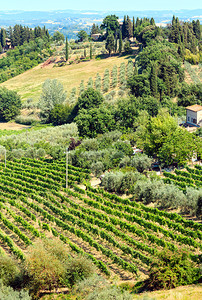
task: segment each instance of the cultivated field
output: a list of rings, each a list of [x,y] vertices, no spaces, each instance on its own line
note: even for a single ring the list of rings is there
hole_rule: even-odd
[[[128,55],[126,56],[116,56],[108,57],[98,60],[94,59],[90,61],[82,62],[75,64],[58,67],[53,68],[49,66],[42,68],[42,64],[15,77],[1,84],[0,86],[4,86],[9,89],[18,92],[21,96],[23,101],[29,98],[33,98],[34,102],[38,102],[42,89],[43,82],[47,79],[57,79],[62,82],[62,83],[69,97],[71,90],[73,87],[79,88],[81,80],[84,80],[84,84],[87,84],[89,78],[92,77],[94,80],[98,72],[103,79],[103,74],[106,68],[108,68],[110,72],[115,64],[119,67],[122,62],[126,63],[130,57],[134,58],[134,56]]]
[[[65,161],[55,162],[44,160],[34,160],[26,158],[12,162],[8,160],[5,171],[3,161],[0,165],[0,245],[0,252],[12,253],[22,260],[27,246],[32,243],[36,237],[50,236],[56,236],[69,245],[72,250],[81,253],[85,253],[97,266],[100,272],[108,276],[116,276],[122,281],[135,280],[138,273],[142,279],[147,277],[148,268],[162,249],[169,249],[173,251],[186,250],[190,253],[190,258],[194,261],[198,260],[198,256],[201,252],[202,225],[186,219],[175,213],[170,213],[146,206],[142,204],[110,194],[100,188],[96,189],[86,183],[86,190],[79,188],[79,184],[84,180],[88,181],[90,177],[89,170],[69,166],[69,174],[68,189],[65,188]]]

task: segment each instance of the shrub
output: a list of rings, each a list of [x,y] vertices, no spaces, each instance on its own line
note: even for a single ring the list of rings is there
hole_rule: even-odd
[[[13,118],[20,113],[21,105],[21,101],[20,97],[15,91],[11,91],[7,89],[4,87],[2,88],[1,86],[0,91],[0,121],[9,121]]]
[[[66,262],[66,278],[67,278],[70,285],[72,286],[78,281],[91,276],[95,273],[96,269],[95,266],[86,256],[82,255],[78,255],[77,257],[71,258]]]
[[[87,298],[87,300],[115,300],[113,299],[120,300],[132,300],[133,298],[133,296],[128,293],[130,292],[126,291],[122,291],[119,287],[113,286],[109,287],[107,287],[101,291],[100,292],[96,290],[90,294]]]
[[[136,168],[137,170],[138,171],[142,173],[143,172],[151,168],[152,160],[153,159],[149,158],[146,154],[136,154],[136,156],[135,154],[131,160],[131,166]]]
[[[157,193],[158,202],[161,208],[165,209],[170,208],[176,208],[185,206],[186,198],[184,194],[179,188],[174,185],[168,184],[162,184],[162,186],[156,191]]]
[[[20,115],[16,117],[15,120],[16,123],[27,125],[32,125],[40,122],[39,118],[32,116],[24,116]]]
[[[9,285],[10,285],[14,282],[16,278],[19,274],[20,273],[20,269],[17,264],[15,260],[12,258],[8,256],[3,256],[5,255],[1,256],[0,257],[0,277],[2,284]],[[0,298],[1,300],[1,296]]]
[[[69,259],[69,251],[67,247],[58,239],[52,240],[38,240],[32,245],[28,247],[28,254],[26,255],[25,266],[24,283],[27,284],[32,294],[37,298],[40,290],[45,289],[51,290],[55,287],[58,287],[65,283],[66,264],[66,260]]]
[[[98,292],[105,288],[107,287],[105,286],[109,286],[109,284],[106,279],[101,276],[99,276],[96,274],[94,274],[94,275],[81,281],[76,284],[73,290],[73,294],[78,294],[83,297],[83,298],[96,290]]]
[[[98,91],[91,88],[89,88],[82,93],[78,99],[78,105],[79,109],[85,108],[83,109],[88,109],[92,108],[97,107],[104,101],[104,99],[101,93]]]
[[[189,255],[185,252],[172,252],[166,248],[164,251],[160,252],[158,257],[153,261],[149,270],[149,279],[146,285],[152,289],[169,289],[174,288],[181,285],[186,285],[191,284],[195,282],[199,279],[200,275],[199,268],[197,268],[189,258]]]
[[[3,300],[31,300],[31,296],[30,298],[28,291],[20,290],[22,291],[14,291],[12,287],[6,286],[3,284],[1,280],[0,281],[0,299]]]
[[[104,166],[102,162],[98,161],[96,162],[91,165],[91,170],[93,174],[94,172],[95,176],[99,177],[97,176],[99,176],[103,173],[104,169]]]

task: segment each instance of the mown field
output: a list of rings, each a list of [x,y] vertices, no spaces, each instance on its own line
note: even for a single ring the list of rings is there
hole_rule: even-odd
[[[168,249],[172,251],[187,250],[192,260],[197,261],[202,248],[202,225],[186,219],[175,213],[170,213],[146,206],[129,199],[124,199],[106,192],[100,188],[96,189],[91,187],[87,182],[85,191],[78,186],[84,181],[88,181],[90,177],[89,170],[81,169],[69,165],[69,172],[68,189],[65,188],[65,161],[55,162],[44,160],[34,160],[26,158],[12,162],[8,160],[5,171],[3,161],[0,165],[0,253],[12,253],[22,260],[28,245],[32,244],[36,237],[56,236],[69,245],[72,250],[79,253],[85,253],[97,266],[100,272],[108,276],[117,276],[121,281],[130,280],[136,280],[138,274],[142,278],[146,277],[149,266],[162,249]]]
[[[46,79],[58,79],[63,85],[69,97],[69,95],[73,87],[79,88],[81,80],[84,80],[84,84],[87,84],[89,78],[92,77],[94,80],[98,72],[102,78],[106,67],[110,72],[115,64],[119,67],[122,62],[126,63],[130,57],[134,58],[135,56],[127,55],[125,56],[114,56],[108,57],[98,60],[94,59],[90,61],[82,62],[75,64],[58,67],[54,68],[49,65],[41,69],[42,64],[15,77],[1,84],[0,85],[5,87],[11,90],[15,90],[21,97],[23,101],[32,98],[34,102],[38,102],[42,89],[42,85]]]

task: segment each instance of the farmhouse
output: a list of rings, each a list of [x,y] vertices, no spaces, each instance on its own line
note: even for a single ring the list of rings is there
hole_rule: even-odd
[[[198,127],[202,127],[202,106],[200,105],[195,104],[195,105],[190,106],[186,107],[186,123],[192,125],[194,125]]]

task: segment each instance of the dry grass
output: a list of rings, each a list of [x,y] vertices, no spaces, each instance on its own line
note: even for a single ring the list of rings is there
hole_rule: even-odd
[[[115,63],[118,67],[123,62],[127,62],[130,56],[112,56],[104,59],[98,60],[93,59],[93,60],[76,64],[61,66],[63,67],[50,68],[50,65],[42,69],[40,65],[17,76],[1,84],[0,86],[4,86],[10,90],[14,90],[19,93],[24,101],[29,98],[33,98],[34,102],[37,102],[40,96],[43,82],[48,78],[53,79],[57,79],[61,81],[68,95],[73,87],[79,88],[82,79],[86,85],[90,77],[95,78],[97,73],[100,73],[101,77],[102,77],[105,69],[107,68],[111,71]]]
[[[23,129],[30,128],[30,126],[22,125],[23,124],[18,124],[14,122],[0,122],[0,130],[19,130]]]
[[[156,300],[202,300],[202,285],[200,284],[198,285],[194,285],[177,287],[177,288],[169,290],[163,290],[146,293],[144,293],[140,295],[134,297],[134,299],[142,299],[144,295],[145,297],[147,294],[147,296]]]

